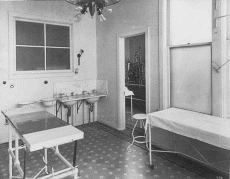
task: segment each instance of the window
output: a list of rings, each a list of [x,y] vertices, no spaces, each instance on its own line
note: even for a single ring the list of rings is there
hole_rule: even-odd
[[[16,71],[41,71],[64,70],[70,70],[70,27],[68,26],[48,24],[46,23],[32,22],[17,20],[15,21],[16,51]]]
[[[212,104],[211,106],[212,98],[212,89],[211,84],[212,86],[211,60],[211,44],[197,46],[178,48],[171,48],[170,53],[170,82],[171,80],[170,87],[170,97],[171,97],[170,101],[172,107],[180,108],[207,114],[211,114],[212,110]]]
[[[170,0],[170,45],[174,45],[189,44],[198,43],[211,42],[212,40],[212,0]]]
[[[211,64],[212,60],[212,50],[211,46],[212,36],[212,0],[170,0],[170,54],[170,102],[170,106],[189,110],[208,114],[212,114],[212,68]]]
[[[9,75],[10,79],[25,78],[56,77],[73,76],[73,36],[72,31],[73,27],[73,23],[72,19],[61,19],[38,16],[32,15],[9,12]]]

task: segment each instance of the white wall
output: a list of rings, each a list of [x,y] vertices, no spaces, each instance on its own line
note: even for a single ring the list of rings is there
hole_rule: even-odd
[[[108,13],[104,13],[107,20],[104,22],[97,21],[97,44],[98,66],[98,79],[106,79],[108,82],[108,93],[109,95],[106,100],[97,105],[100,106],[98,112],[98,116],[101,116],[101,120],[106,123],[118,129],[118,116],[117,112],[118,108],[117,83],[117,58],[117,35],[127,33],[141,29],[146,29],[150,26],[150,58],[149,56],[151,70],[150,75],[150,82],[151,80],[150,88],[151,92],[150,97],[151,99],[150,110],[154,111],[159,108],[158,79],[158,0],[122,0],[122,1],[112,6],[113,12],[109,14]]]
[[[49,97],[53,97],[53,85],[55,82],[91,79],[97,79],[96,50],[96,21],[87,14],[85,15],[80,23],[75,23],[73,20],[74,15],[76,15],[76,10],[74,6],[69,4],[64,1],[40,1],[30,2],[10,1],[12,2],[1,1],[0,4],[0,53],[0,110],[7,109],[7,108],[16,107],[18,102],[30,100],[40,100]],[[70,77],[64,77],[60,76],[35,78],[11,79],[9,77],[9,39],[9,30],[8,13],[11,12],[36,16],[53,19],[53,20],[72,21],[73,23],[74,54],[74,68],[79,67],[79,72],[76,76],[73,72]],[[4,118],[2,114],[0,116],[0,143],[7,141],[7,129],[4,125]],[[81,65],[78,67],[77,60],[77,55],[82,48],[85,51],[81,58]],[[79,121],[76,123],[81,124],[83,114],[79,114],[78,117]],[[50,112],[54,112],[54,108],[47,108]],[[46,79],[49,84],[43,84]],[[3,81],[6,81],[6,85],[3,85]],[[13,84],[15,88],[9,88]],[[83,109],[81,109],[79,113],[83,113]]]

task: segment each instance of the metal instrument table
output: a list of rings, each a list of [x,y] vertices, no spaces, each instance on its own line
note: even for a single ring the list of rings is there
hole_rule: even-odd
[[[2,113],[4,115],[9,128],[9,150],[8,148],[9,155],[9,179],[16,178],[21,178],[28,179],[26,176],[26,157],[27,151],[31,152],[39,150],[44,148],[44,157],[43,155],[44,167],[32,178],[46,179],[51,178],[56,179],[63,178],[70,175],[74,175],[74,179],[80,178],[78,176],[78,168],[75,166],[76,162],[77,140],[83,139],[84,133],[78,129],[70,125],[46,111],[44,110],[34,108],[16,108],[7,110],[3,110]],[[68,166],[67,168],[59,171],[54,172],[53,167],[51,172],[48,171],[47,160],[47,149],[50,148],[54,153],[57,156]],[[58,146],[62,144],[70,143],[71,142],[75,142],[74,148],[73,161],[73,165],[68,162],[59,152]],[[19,158],[19,150],[24,148],[24,169],[21,168]],[[20,176],[12,176],[13,164],[17,169]],[[13,131],[15,134],[15,143],[14,148],[12,144],[13,140],[12,137]],[[19,147],[19,138],[25,144]],[[47,175],[39,177],[43,170]]]

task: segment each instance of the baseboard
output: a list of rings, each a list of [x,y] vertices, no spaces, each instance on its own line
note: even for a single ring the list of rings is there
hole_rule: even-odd
[[[0,149],[4,148],[8,148],[8,142],[4,142],[6,143],[1,143],[0,145]]]
[[[117,125],[109,123],[109,122],[98,119],[97,121],[106,125],[115,129],[119,130]]]

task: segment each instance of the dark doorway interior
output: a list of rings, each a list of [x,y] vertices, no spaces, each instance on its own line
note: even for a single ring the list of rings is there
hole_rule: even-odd
[[[145,113],[146,111],[146,93],[145,72],[145,34],[141,34],[134,36],[125,38],[125,85],[128,89],[134,93],[134,96],[132,97],[133,101],[133,114],[141,113]],[[126,124],[134,124],[134,121],[131,120],[131,101],[130,96],[126,96],[125,104],[126,108]]]

